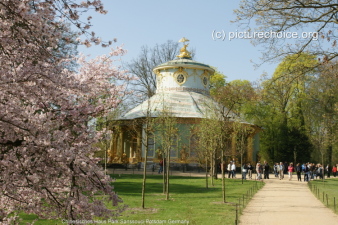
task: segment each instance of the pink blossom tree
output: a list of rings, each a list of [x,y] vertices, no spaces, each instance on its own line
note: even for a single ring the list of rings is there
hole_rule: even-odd
[[[118,80],[125,81],[131,79],[125,72],[114,66],[111,57],[123,54],[123,49],[117,48],[108,55],[87,61],[82,55],[76,59],[80,66],[76,72],[66,68],[75,58],[62,54],[54,54],[60,51],[60,40],[68,43],[72,41],[63,35],[65,21],[76,26],[80,34],[86,35],[85,40],[76,40],[88,46],[92,43],[107,46],[112,42],[102,43],[90,30],[90,17],[84,23],[80,20],[82,12],[92,8],[100,13],[106,13],[101,2],[97,0],[88,0],[78,4],[70,0],[0,0],[0,223],[7,224],[18,218],[14,214],[19,211],[36,214],[43,218],[60,218],[72,220],[99,217],[105,218],[117,216],[120,210],[117,205],[121,200],[113,190],[112,181],[97,164],[98,160],[92,155],[96,150],[93,144],[99,141],[102,133],[89,128],[88,123],[94,118],[105,115],[119,104],[124,87]],[[107,202],[117,207],[106,207]]]

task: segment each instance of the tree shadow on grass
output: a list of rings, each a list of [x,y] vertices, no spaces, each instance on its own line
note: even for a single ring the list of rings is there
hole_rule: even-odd
[[[205,178],[201,177],[170,176],[170,190],[169,190],[171,194],[198,194],[209,193],[214,192],[221,193],[222,188],[219,182],[216,186],[209,185],[209,189],[205,188]],[[142,186],[143,176],[138,174],[124,174],[119,177],[116,180],[113,184],[114,186],[114,190],[119,194],[131,196],[137,196],[141,194],[142,190]],[[163,193],[163,176],[149,175],[146,182],[146,193],[149,195],[157,195]],[[226,183],[227,195],[229,197],[236,197],[238,194],[236,188],[233,186],[240,185],[239,187],[249,189],[249,187],[242,186],[241,180],[227,180]],[[215,183],[221,181],[221,179],[215,180]],[[246,185],[251,185],[251,183],[247,183]],[[195,198],[192,195],[191,198]],[[198,196],[195,197],[198,198]]]

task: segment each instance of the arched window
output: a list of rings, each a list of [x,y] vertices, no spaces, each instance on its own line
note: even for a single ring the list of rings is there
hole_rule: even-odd
[[[178,145],[177,141],[178,143],[177,135],[173,135],[172,138],[170,153],[170,157],[177,158],[178,156]]]
[[[149,134],[148,139],[148,152],[147,156],[150,157],[154,157],[155,151],[155,139],[153,134]]]
[[[190,149],[189,156],[192,157],[197,157],[197,152],[198,148],[197,150],[198,144],[198,136],[196,134],[192,134],[190,137]]]

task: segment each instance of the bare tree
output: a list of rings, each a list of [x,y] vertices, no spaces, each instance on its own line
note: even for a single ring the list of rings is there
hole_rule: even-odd
[[[240,159],[241,163],[240,162],[241,168],[241,173],[243,172],[242,170],[243,164],[244,166],[243,158],[246,152],[247,152],[248,142],[248,136],[254,132],[254,129],[248,124],[242,122],[238,120],[236,120],[233,124],[233,135],[235,135],[236,139],[236,153],[240,155]],[[242,185],[243,183],[243,175],[242,177]]]
[[[151,102],[148,98],[146,106],[147,107],[142,118],[138,119],[134,119],[131,125],[132,125],[132,129],[129,134],[134,136],[134,138],[138,138],[140,142],[140,149],[137,149],[138,153],[136,154],[140,154],[141,160],[142,162],[143,160],[143,176],[141,196],[141,206],[144,210],[145,206],[146,183],[147,181],[147,165],[149,150],[153,146],[152,142],[154,135],[154,120],[152,117],[152,108]],[[141,150],[143,149],[144,151]]]
[[[219,145],[221,138],[222,133],[221,130],[221,125],[219,121],[217,116],[213,114],[209,115],[205,118],[201,119],[199,126],[199,130],[198,135],[199,145],[198,154],[201,165],[204,164],[206,172],[206,188],[208,188],[208,168],[210,165],[211,185],[214,186],[214,176],[216,173],[215,169],[217,156],[217,153],[219,149]]]
[[[164,164],[164,184],[163,182],[164,187],[163,189],[165,192],[166,196],[166,200],[169,200],[169,178],[170,162],[171,152],[176,150],[171,148],[179,141],[177,140],[178,136],[177,120],[174,116],[173,118],[173,114],[170,109],[170,108],[163,107],[162,111],[158,113],[158,117],[156,120],[156,126],[158,134],[157,136],[162,147],[162,153]]]
[[[165,43],[161,44],[157,44],[153,47],[143,46],[141,49],[140,55],[135,59],[134,59],[126,66],[129,72],[139,78],[133,82],[135,96],[136,95],[140,97],[136,100],[141,102],[150,97],[154,95],[156,91],[156,76],[152,71],[154,67],[158,65],[175,59],[179,52],[180,47],[178,42],[176,42],[169,40]],[[194,50],[192,50],[192,57],[194,54]]]
[[[260,0],[242,0],[239,9],[235,10],[237,17],[235,21],[249,29],[247,35],[257,35],[251,38],[255,44],[261,44],[266,45],[267,50],[263,55],[264,61],[279,58],[291,54],[304,52],[308,52],[321,58],[322,61],[328,61],[338,57],[337,48],[337,35],[335,31],[337,28],[337,12],[338,2],[335,0],[294,0],[290,1]],[[257,33],[252,32],[252,28],[257,32],[263,33],[259,38]],[[258,26],[251,27],[253,22]]]

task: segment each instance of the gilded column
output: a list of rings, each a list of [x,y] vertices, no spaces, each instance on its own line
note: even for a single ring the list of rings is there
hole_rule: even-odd
[[[136,158],[137,162],[140,162],[141,160],[141,155],[142,141],[141,143],[142,137],[142,129],[138,129],[137,132],[137,137],[136,152]]]
[[[121,130],[119,134],[119,139],[118,141],[119,145],[118,143],[117,155],[119,158],[120,160],[123,153],[123,146],[124,148],[123,143],[124,145],[123,136],[123,131]]]
[[[236,158],[236,154],[237,156],[236,151],[236,135],[234,134],[232,135],[231,144],[231,154],[233,158]]]
[[[247,146],[247,161],[253,163],[254,163],[253,160],[253,135],[249,135],[248,137]]]

